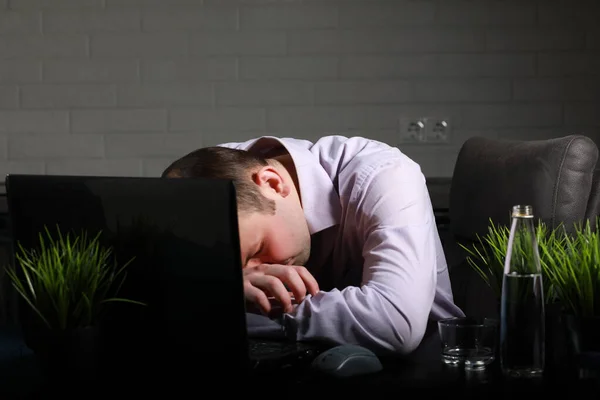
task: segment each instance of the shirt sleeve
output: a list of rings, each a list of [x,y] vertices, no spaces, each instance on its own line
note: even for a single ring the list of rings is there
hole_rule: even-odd
[[[417,166],[398,163],[386,167],[375,173],[356,190],[351,200],[354,210],[358,239],[361,243],[364,260],[361,287],[353,286],[320,293],[308,297],[291,313],[286,315],[286,326],[294,331],[298,340],[313,339],[329,339],[335,342],[359,344],[378,352],[410,353],[419,345],[424,335],[435,295],[437,274],[436,267],[436,241],[437,229],[423,174]]]

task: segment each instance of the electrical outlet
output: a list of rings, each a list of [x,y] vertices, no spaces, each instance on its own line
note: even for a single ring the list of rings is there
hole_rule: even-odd
[[[449,142],[451,134],[451,127],[450,118],[445,118],[431,117],[426,119],[425,127],[424,132],[424,141],[432,143],[444,143]]]
[[[421,118],[417,118],[401,117],[399,121],[400,143],[419,143],[424,142],[425,138],[425,133],[426,125],[425,120]]]

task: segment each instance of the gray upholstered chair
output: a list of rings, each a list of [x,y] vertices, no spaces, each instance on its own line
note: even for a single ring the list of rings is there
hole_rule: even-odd
[[[573,229],[575,223],[583,221],[600,213],[600,199],[599,174],[594,174],[599,155],[598,148],[590,138],[580,135],[570,135],[554,139],[528,141],[518,140],[503,140],[475,137],[468,139],[463,145],[458,156],[451,183],[449,205],[449,237],[445,237],[444,243],[456,303],[469,315],[489,315],[497,313],[497,301],[492,292],[465,261],[466,253],[457,243],[469,244],[487,232],[490,218],[497,223],[509,224],[511,207],[516,204],[529,204],[533,206],[535,215],[549,226],[554,227],[562,223],[566,229]]]
[[[586,219],[591,221],[595,223],[600,215],[600,168],[597,166],[594,172],[591,191],[586,212]]]

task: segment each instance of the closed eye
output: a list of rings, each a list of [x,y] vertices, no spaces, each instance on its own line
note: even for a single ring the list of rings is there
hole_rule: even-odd
[[[258,249],[255,253],[252,258],[258,258],[261,254],[263,251],[264,247],[264,243],[262,241]]]
[[[262,241],[258,249],[253,255],[249,257],[247,263],[246,261],[246,265],[257,265],[262,263],[260,259],[259,259],[261,254],[263,250],[263,246]]]

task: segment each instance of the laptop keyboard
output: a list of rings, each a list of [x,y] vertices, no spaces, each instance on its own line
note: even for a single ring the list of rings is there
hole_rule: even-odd
[[[254,339],[249,342],[249,354],[253,373],[262,374],[267,373],[271,377],[278,374],[283,374],[287,376],[292,371],[298,373],[307,371],[307,368],[317,355],[323,351],[322,347],[316,344],[298,342],[274,341]]]
[[[275,341],[250,341],[249,348],[250,354],[252,358],[261,358],[273,356],[281,356],[302,351],[302,346],[299,346],[298,343],[291,342]]]

